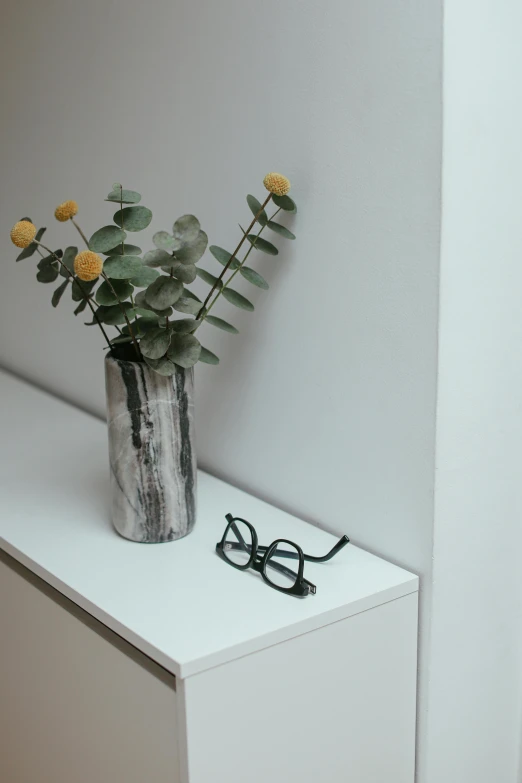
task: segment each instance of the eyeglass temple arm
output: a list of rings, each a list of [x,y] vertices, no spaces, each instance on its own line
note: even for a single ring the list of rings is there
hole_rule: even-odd
[[[348,536],[344,535],[325,556],[315,556],[304,554],[304,560],[311,562],[326,562],[335,556],[350,540]],[[278,547],[277,552],[277,557],[286,557],[292,559],[298,559],[298,553],[279,549]],[[262,552],[266,552],[269,547],[258,545],[258,551]]]

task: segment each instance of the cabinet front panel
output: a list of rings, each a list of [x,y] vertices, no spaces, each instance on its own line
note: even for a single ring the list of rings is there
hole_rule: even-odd
[[[3,554],[0,558],[0,781],[7,783],[179,783],[179,774],[175,678],[162,670],[109,631],[31,576]]]

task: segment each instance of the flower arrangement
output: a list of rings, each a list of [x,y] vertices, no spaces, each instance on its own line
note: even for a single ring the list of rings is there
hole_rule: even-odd
[[[257,288],[265,290],[269,287],[265,279],[245,262],[254,250],[271,255],[278,255],[277,247],[261,235],[267,229],[287,239],[295,240],[295,234],[274,219],[282,211],[296,213],[296,205],[289,195],[290,181],[281,174],[271,173],[263,179],[268,195],[262,203],[250,194],[246,201],[254,218],[244,231],[233,253],[215,245],[209,247],[210,253],[223,268],[219,276],[197,265],[207,250],[208,238],[195,215],[184,215],[175,221],[172,232],[158,231],[153,236],[154,248],[143,255],[140,247],[127,243],[128,234],[141,231],[148,227],[153,217],[151,210],[140,204],[141,195],[116,183],[105,200],[119,205],[113,217],[113,224],[101,227],[88,240],[76,220],[79,208],[75,201],[65,201],[55,209],[55,219],[61,223],[71,222],[87,247],[79,252],[75,245],[53,251],[41,242],[46,228],[36,229],[29,217],[17,222],[11,231],[11,241],[22,250],[17,261],[39,254],[37,281],[48,284],[63,278],[52,294],[52,304],[55,308],[70,285],[76,316],[89,306],[93,318],[88,325],[98,325],[113,356],[130,361],[144,361],[156,372],[164,376],[173,376],[177,367],[190,368],[199,361],[218,365],[219,358],[200,343],[199,330],[205,323],[234,334],[238,331],[233,325],[210,313],[221,296],[233,306],[249,311],[255,310],[250,300],[229,285],[238,274]],[[202,302],[189,287],[198,277],[209,286],[209,293]],[[118,332],[110,337],[106,327],[114,327]],[[266,209],[272,204],[276,210],[269,216]],[[174,311],[184,316],[174,318]]]

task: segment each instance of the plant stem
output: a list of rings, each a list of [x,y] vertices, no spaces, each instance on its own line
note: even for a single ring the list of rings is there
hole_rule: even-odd
[[[93,314],[95,320],[100,328],[105,339],[110,349],[112,350],[112,346],[108,337],[101,323],[91,302],[90,297],[79,280],[77,279],[76,281],[86,300]],[[70,279],[74,277],[70,271],[56,254],[43,244],[39,242],[36,244],[38,244],[57,260],[61,266],[67,273]]]
[[[199,320],[201,315],[204,311],[214,292],[219,285],[231,264],[235,259],[245,240],[249,232],[251,231],[257,220],[273,196],[270,192],[268,196],[258,212],[254,217],[248,228],[244,233],[237,247],[227,263],[224,267],[220,275],[212,287],[197,315],[195,320]]]
[[[75,218],[71,218],[71,221],[79,233],[86,245],[89,250],[89,243],[85,235],[79,226],[74,219]]]
[[[138,343],[134,334],[128,317],[125,309],[119,299],[118,295],[115,290],[110,280],[104,272],[102,271],[101,275],[109,287],[113,294],[116,298],[121,311],[124,317],[137,354],[138,360],[142,359]]]
[[[242,269],[250,254],[255,248],[255,243],[252,244],[237,269],[232,274],[227,281],[219,291],[216,296],[207,309],[201,319],[201,323],[203,322],[208,314],[211,310],[222,293],[229,285],[237,273]],[[273,220],[278,215],[281,210],[279,207],[269,219],[269,221]],[[256,238],[260,236],[266,225],[261,227],[256,236]],[[197,328],[201,325],[200,323]]]

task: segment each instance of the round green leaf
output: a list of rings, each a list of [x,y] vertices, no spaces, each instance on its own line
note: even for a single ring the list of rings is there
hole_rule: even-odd
[[[168,264],[173,261],[172,255],[165,250],[161,249],[156,249],[147,252],[143,258],[143,262],[146,266],[153,267],[159,267]]]
[[[132,327],[134,334],[138,336],[141,336],[147,333],[149,330],[157,328],[158,320],[155,315],[154,319],[150,318],[139,318],[133,322]],[[126,324],[122,328],[122,333],[129,336],[129,330]],[[139,308],[135,308],[134,311],[135,313],[140,311]]]
[[[85,295],[88,295],[96,285],[98,283],[98,279],[91,281],[79,281],[75,277],[71,289],[72,297],[73,301],[80,301],[85,299]]]
[[[240,269],[240,273],[246,280],[264,290],[268,290],[269,285],[263,277],[258,273],[254,270],[248,267],[243,267]]]
[[[129,335],[123,334],[119,334],[121,335],[118,335],[114,338],[110,340],[111,345],[116,345],[128,343],[132,342],[133,338]]]
[[[247,201],[248,205],[253,215],[256,216],[257,214],[257,221],[263,226],[267,225],[268,219],[266,211],[262,209],[262,205],[253,195],[247,195]]]
[[[151,310],[155,317],[169,317],[172,313],[172,308],[170,307],[163,309],[163,310],[152,308],[149,304],[146,299],[146,291],[139,291],[135,297],[135,301],[137,312],[145,313],[146,312],[150,314]]]
[[[162,310],[172,305],[181,297],[183,290],[183,285],[177,280],[173,278],[164,276],[160,276],[145,290],[145,299],[147,303],[155,309]]]
[[[122,249],[122,243],[116,244],[116,246],[109,250],[104,252],[105,255],[140,255],[142,251],[140,247],[130,244],[124,244]]]
[[[130,283],[134,286],[140,288],[146,287],[156,280],[160,273],[155,269],[145,266],[143,266],[136,276],[130,279]]]
[[[110,282],[115,293],[111,290],[111,286],[106,281],[102,283],[96,292],[95,299],[98,304],[107,306],[115,304],[119,301],[123,301],[129,297],[133,291],[133,286],[125,280],[116,279]]]
[[[184,295],[177,300],[173,306],[175,310],[183,313],[188,314],[197,315],[201,308],[201,302]]]
[[[273,195],[272,198],[273,202],[279,207],[284,210],[292,213],[296,213],[297,209],[296,205],[292,198],[286,195],[282,196]]]
[[[174,321],[169,324],[169,328],[175,332],[182,333],[191,333],[198,327],[201,322],[192,318],[188,318],[186,319],[178,319]]]
[[[213,275],[207,271],[201,268],[196,268],[196,272],[199,277],[210,286],[214,286],[216,283],[216,289],[218,290],[223,287],[223,282],[219,280],[219,278]]]
[[[174,333],[167,353],[168,357],[176,364],[184,368],[189,368],[196,364],[201,354],[201,345],[198,339],[193,334],[186,334]]]
[[[103,271],[110,279],[129,279],[136,276],[140,272],[143,267],[142,260],[136,256],[118,256],[114,255],[107,258],[104,264]]]
[[[167,251],[168,253],[172,253],[180,248],[182,244],[179,239],[175,239],[172,235],[165,231],[159,231],[154,234],[153,238],[153,242],[155,246],[159,249]]]
[[[182,295],[184,297],[192,299],[201,304],[201,299],[189,289],[185,288]]]
[[[113,185],[113,190],[107,195],[106,201],[116,202],[119,203],[134,204],[138,203],[141,199],[141,195],[137,192],[131,190],[121,189],[121,186],[115,187]]]
[[[80,314],[87,306],[87,300],[84,298],[77,307],[74,311],[74,315],[76,316]],[[97,323],[96,322],[93,318],[93,323]]]
[[[216,316],[208,315],[205,319],[205,321],[214,326],[230,333],[234,333],[235,334],[239,333],[236,327],[232,325],[224,320]]]
[[[216,259],[220,263],[224,266],[228,264],[232,256],[229,252],[218,246],[213,245],[208,248],[212,254]],[[240,264],[236,257],[232,262],[229,267],[230,269],[234,270],[238,268]]]
[[[255,248],[264,252],[271,255],[278,255],[279,251],[273,244],[264,239],[253,234],[249,234],[247,238]]]
[[[143,230],[150,224],[153,216],[151,210],[143,206],[130,206],[116,212],[113,217],[114,222],[121,228],[131,232],[135,232]]]
[[[140,348],[143,356],[152,359],[158,359],[165,355],[170,344],[171,338],[171,333],[166,329],[154,329],[147,332],[147,334],[140,340]]]
[[[184,243],[192,243],[197,239],[200,231],[200,224],[198,219],[192,215],[185,215],[175,221],[173,228],[173,236],[177,239]]]
[[[222,294],[229,302],[237,307],[248,311],[252,311],[255,309],[253,304],[241,294],[233,289],[227,288],[222,290]]]
[[[188,284],[192,283],[195,279],[197,274],[197,270],[196,266],[189,264],[179,264],[173,271],[174,277],[179,280],[183,283]]]
[[[184,244],[181,248],[174,251],[176,259],[185,264],[194,264],[198,262],[205,252],[208,242],[208,236],[204,231],[200,231],[195,241],[189,244]]]
[[[74,275],[74,260],[78,252],[78,248],[73,246],[65,248],[64,254],[62,258],[62,263],[67,269],[69,273],[60,265],[60,275],[67,278]]]
[[[53,256],[47,256],[40,260],[38,264],[37,280],[42,283],[51,283],[55,281],[59,274],[59,265]]]
[[[104,253],[124,241],[126,234],[122,229],[112,225],[103,227],[94,233],[89,240],[89,248],[93,251],[99,253]]]
[[[52,301],[52,306],[56,308],[68,284],[68,280],[66,280],[53,292]]]
[[[296,236],[290,231],[285,227],[271,220],[267,223],[267,227],[269,228],[281,236],[291,240],[295,240]]]
[[[163,376],[171,376],[175,374],[177,369],[175,364],[167,357],[163,357],[157,360],[153,360],[145,357],[146,362],[154,371]]]
[[[124,302],[118,305],[106,306],[101,305],[97,308],[96,313],[100,321],[109,325],[117,325],[125,323],[125,318],[122,310],[125,310],[129,318],[131,317],[132,306],[130,302]]]
[[[215,365],[219,364],[219,358],[213,353],[209,350],[202,346],[201,345],[201,350],[199,358],[199,361],[203,362],[208,364]]]

